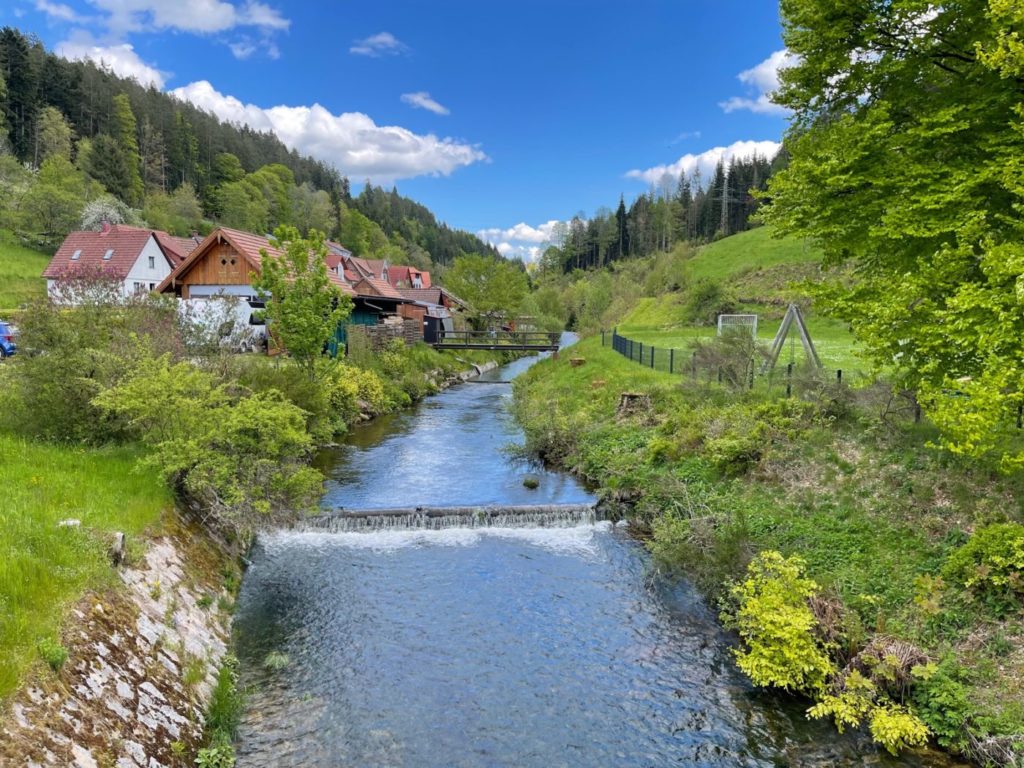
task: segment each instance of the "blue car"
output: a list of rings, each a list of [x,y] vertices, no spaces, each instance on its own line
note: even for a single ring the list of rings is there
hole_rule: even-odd
[[[7,323],[0,320],[0,360],[16,353],[17,346],[14,340],[14,329]]]

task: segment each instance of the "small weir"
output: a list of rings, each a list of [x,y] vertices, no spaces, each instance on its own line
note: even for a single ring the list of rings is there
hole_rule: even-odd
[[[598,516],[592,504],[541,504],[535,505],[503,506],[499,505],[401,508],[362,510],[341,509],[308,518],[295,525],[296,530],[342,532],[388,530],[440,530],[452,528],[482,528],[569,527],[598,522]]]

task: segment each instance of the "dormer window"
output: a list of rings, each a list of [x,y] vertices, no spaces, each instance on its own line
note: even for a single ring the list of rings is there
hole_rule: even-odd
[[[76,261],[79,260],[82,252],[81,249],[76,249],[70,257],[72,261]]]
[[[108,249],[105,253],[103,257],[103,260],[108,261],[112,258],[113,253],[113,249]]]

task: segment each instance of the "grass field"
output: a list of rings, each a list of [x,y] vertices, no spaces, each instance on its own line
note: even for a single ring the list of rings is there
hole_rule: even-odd
[[[40,276],[50,259],[49,255],[23,247],[19,244],[11,233],[5,230],[0,230],[0,319],[5,319],[9,313],[31,299],[45,295],[45,281]]]
[[[776,304],[742,303],[736,311],[759,314],[758,337],[765,346],[770,344],[779,328],[787,301],[794,296],[789,284],[795,279],[806,276],[821,260],[821,253],[802,241],[791,239],[772,239],[765,228],[758,228],[722,239],[703,247],[686,262],[688,275],[693,279],[713,279],[736,291]],[[686,323],[685,295],[679,292],[641,299],[617,326],[620,334],[638,342],[664,349],[689,350],[696,340],[708,341],[716,335],[714,326],[694,326]],[[855,342],[845,323],[809,312],[806,317],[808,328],[824,369],[841,369],[845,372],[866,372],[869,367],[857,354]],[[790,336],[795,343],[788,342],[779,362],[784,365],[792,360],[799,366],[805,363],[805,355],[794,328]]]
[[[820,251],[801,240],[791,238],[777,239],[771,237],[767,228],[760,227],[733,235],[702,247],[688,263],[688,272],[694,279],[707,278],[724,281],[740,272],[752,270],[764,270],[782,265],[820,263],[822,256]]]
[[[159,525],[161,514],[173,504],[170,493],[158,477],[134,470],[140,454],[130,448],[92,449],[36,444],[0,432],[0,486],[4,498],[0,508],[0,700],[11,693],[38,656],[37,645],[42,639],[56,639],[66,611],[89,590],[112,584],[116,578],[106,553],[111,532],[124,531],[130,538]],[[81,527],[57,527],[60,520],[80,519]]]

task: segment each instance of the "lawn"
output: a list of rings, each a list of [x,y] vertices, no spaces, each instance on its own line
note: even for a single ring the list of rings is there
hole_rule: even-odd
[[[0,510],[0,700],[12,693],[38,656],[36,646],[43,638],[57,638],[64,615],[88,590],[115,584],[115,574],[106,552],[113,531],[124,531],[131,538],[159,526],[161,514],[173,504],[170,492],[156,475],[135,471],[139,453],[131,448],[93,449],[37,444],[0,432],[0,483],[4,498]],[[58,527],[59,521],[78,519],[81,527]]]
[[[5,319],[11,312],[32,299],[44,295],[46,283],[40,276],[50,259],[50,255],[24,247],[19,244],[13,234],[5,230],[0,230],[0,319]]]
[[[763,270],[782,265],[815,263],[821,261],[822,253],[804,241],[792,238],[775,239],[771,237],[767,228],[759,227],[717,241],[701,248],[688,263],[688,273],[695,279],[706,278],[724,281],[730,277],[747,270]]]

